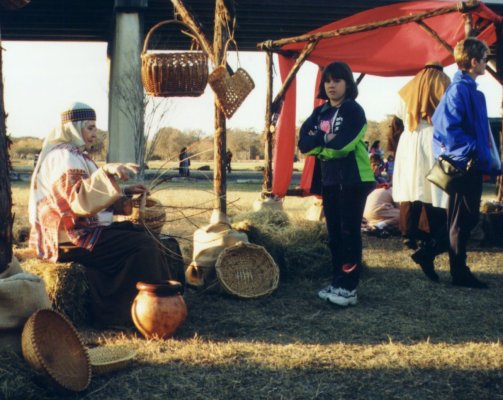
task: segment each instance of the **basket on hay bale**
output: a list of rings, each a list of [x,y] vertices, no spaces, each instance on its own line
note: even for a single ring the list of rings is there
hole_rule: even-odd
[[[217,259],[215,267],[217,278],[222,287],[229,293],[244,298],[255,298],[271,294],[278,287],[279,279],[279,268],[264,247],[250,243],[240,242],[237,244],[227,248],[222,251]]]
[[[36,370],[44,373],[57,388],[75,391],[84,391],[88,386],[91,379],[91,367],[89,357],[78,333],[73,326],[61,313],[47,309],[36,311],[29,319],[24,326],[21,339],[22,353],[27,362]]]
[[[6,9],[13,10],[21,8],[29,4],[31,0],[0,0],[0,6],[1,6]]]
[[[137,352],[125,346],[101,346],[99,347],[87,349],[93,374],[104,374],[116,371],[125,368],[129,365]]]
[[[158,235],[161,231],[166,219],[166,211],[159,200],[151,198],[145,198],[141,197],[133,200],[133,207],[132,214],[126,218],[137,224],[141,224],[145,226],[148,231]]]
[[[162,26],[170,24],[179,24],[190,30],[192,29],[183,22],[175,20],[167,20],[154,25],[149,31],[145,39],[141,57],[142,62],[141,73],[143,85],[148,95],[163,97],[196,97],[202,95],[207,84],[208,80],[208,57],[202,50],[169,53],[165,52],[147,52],[150,39],[155,30]],[[194,39],[197,35],[193,31]]]

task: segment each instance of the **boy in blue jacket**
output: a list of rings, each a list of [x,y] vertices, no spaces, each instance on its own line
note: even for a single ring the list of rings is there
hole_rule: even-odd
[[[466,250],[471,231],[479,221],[479,210],[482,191],[482,175],[498,173],[491,169],[490,134],[485,97],[483,93],[477,90],[475,79],[485,73],[488,56],[488,48],[485,43],[475,38],[468,38],[459,42],[454,49],[454,57],[459,69],[439,104],[432,118],[434,128],[433,137],[433,149],[435,158],[446,154],[458,167],[465,168],[472,162],[468,172],[465,186],[450,195],[447,210],[447,226],[449,234],[449,259],[453,285],[475,288],[485,288],[489,286],[475,277],[466,264]]]

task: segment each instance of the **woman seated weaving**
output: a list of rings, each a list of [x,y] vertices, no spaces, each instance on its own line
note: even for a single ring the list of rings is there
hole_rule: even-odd
[[[148,193],[147,189],[141,182],[121,189],[116,181],[129,179],[129,175],[138,173],[138,165],[130,163],[111,163],[98,168],[88,153],[97,138],[96,115],[92,108],[82,103],[75,103],[61,115],[61,124],[46,137],[32,177],[29,202],[30,234],[30,246],[35,249],[38,257],[52,261],[75,261],[85,266],[91,294],[91,310],[94,321],[101,325],[119,325],[131,322],[131,304],[137,293],[136,286],[137,281],[158,282],[169,279],[184,281],[184,271],[173,270],[160,245],[143,227],[127,222],[113,223],[113,214],[129,195]]]

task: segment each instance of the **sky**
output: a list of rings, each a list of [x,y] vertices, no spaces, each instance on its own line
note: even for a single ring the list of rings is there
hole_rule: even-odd
[[[1,43],[5,50],[3,56],[4,100],[7,114],[7,132],[14,137],[30,136],[43,138],[58,122],[60,113],[71,103],[77,101],[87,103],[96,110],[98,128],[108,130],[108,87],[109,65],[106,54],[106,43],[38,42],[20,42],[8,41]],[[266,84],[265,54],[261,53],[239,52],[239,60],[231,51],[228,62],[235,70],[239,65],[250,74],[255,83],[255,88],[227,124],[228,128],[250,129],[260,133],[264,127]],[[214,118],[213,93],[208,85],[203,95],[199,97],[165,99],[169,108],[165,125],[184,130],[199,130],[207,134],[213,134]],[[388,78],[365,76],[359,87],[358,102],[363,106],[368,120],[380,122],[388,115],[393,113],[397,99],[397,92],[411,77]],[[317,68],[313,63],[305,62],[297,76],[297,121],[301,122],[310,115],[313,107],[314,88]],[[486,95],[489,117],[501,117],[502,89],[496,80],[487,74],[477,79],[479,89]],[[274,79],[274,94],[279,90],[279,70],[276,63]],[[452,78],[457,66],[453,65],[444,70]]]

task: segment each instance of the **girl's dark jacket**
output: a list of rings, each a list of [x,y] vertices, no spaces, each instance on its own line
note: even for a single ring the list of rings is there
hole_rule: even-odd
[[[298,146],[301,152],[305,154],[316,156],[317,160],[315,168],[311,190],[313,194],[320,193],[321,186],[346,185],[353,185],[375,181],[373,172],[371,168],[367,149],[363,140],[367,127],[365,114],[361,106],[353,100],[347,98],[338,108],[333,107],[327,102],[313,110],[312,114],[303,124],[300,130],[300,136]],[[330,133],[334,134],[333,138],[326,136]]]

